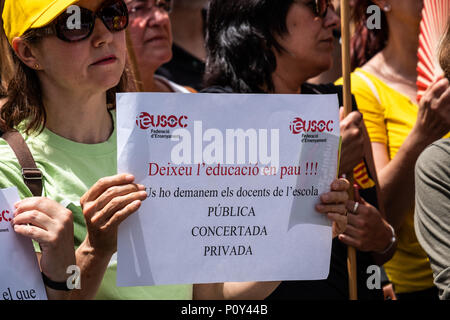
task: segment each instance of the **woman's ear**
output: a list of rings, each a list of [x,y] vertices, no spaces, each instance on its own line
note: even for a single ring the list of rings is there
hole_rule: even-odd
[[[42,68],[41,67],[33,49],[28,42],[19,37],[17,37],[13,39],[12,43],[12,47],[18,58],[26,65],[30,68],[35,70],[39,70]]]

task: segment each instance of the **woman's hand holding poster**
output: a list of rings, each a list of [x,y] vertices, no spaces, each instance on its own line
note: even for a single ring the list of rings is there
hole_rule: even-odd
[[[0,275],[0,300],[47,300],[46,293],[36,255],[31,240],[20,235],[15,232],[12,223],[14,211],[14,204],[20,200],[18,192],[16,188],[0,189]]]

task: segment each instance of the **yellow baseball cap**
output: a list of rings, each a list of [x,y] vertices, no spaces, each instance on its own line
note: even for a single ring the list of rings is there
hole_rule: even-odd
[[[51,22],[61,14],[66,9],[71,5],[79,1],[77,0],[5,0],[4,7],[2,15],[4,28],[5,33],[10,44],[14,38],[22,36],[28,29],[35,28],[39,28],[45,26]]]

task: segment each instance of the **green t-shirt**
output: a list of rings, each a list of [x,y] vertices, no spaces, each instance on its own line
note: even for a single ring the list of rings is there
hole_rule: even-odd
[[[81,196],[102,177],[111,176],[117,174],[117,146],[116,129],[106,142],[92,145],[76,143],[55,134],[47,129],[40,134],[27,136],[23,134],[25,140],[33,155],[37,166],[43,173],[43,196],[62,204],[73,212],[75,245],[77,247],[82,243],[86,236],[86,227],[84,219],[79,203]],[[139,287],[116,287],[117,261],[114,256],[109,265],[96,298],[101,299],[171,299],[175,300],[192,299],[192,285],[182,285]],[[0,138],[0,189],[14,186],[18,188],[21,199],[33,196],[22,180],[21,168],[13,151],[4,140]],[[112,113],[115,123],[115,112]]]

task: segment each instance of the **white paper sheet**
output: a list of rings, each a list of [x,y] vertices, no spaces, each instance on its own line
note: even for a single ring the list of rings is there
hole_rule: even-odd
[[[231,281],[309,280],[326,278],[329,272],[332,230],[329,220],[315,211],[314,205],[319,202],[319,195],[327,191],[336,174],[339,143],[339,127],[338,100],[336,95],[272,95],[128,93],[118,95],[117,104],[118,136],[118,172],[135,174],[137,183],[145,185],[149,196],[138,212],[121,224],[118,237],[118,286],[127,286],[218,282]]]

